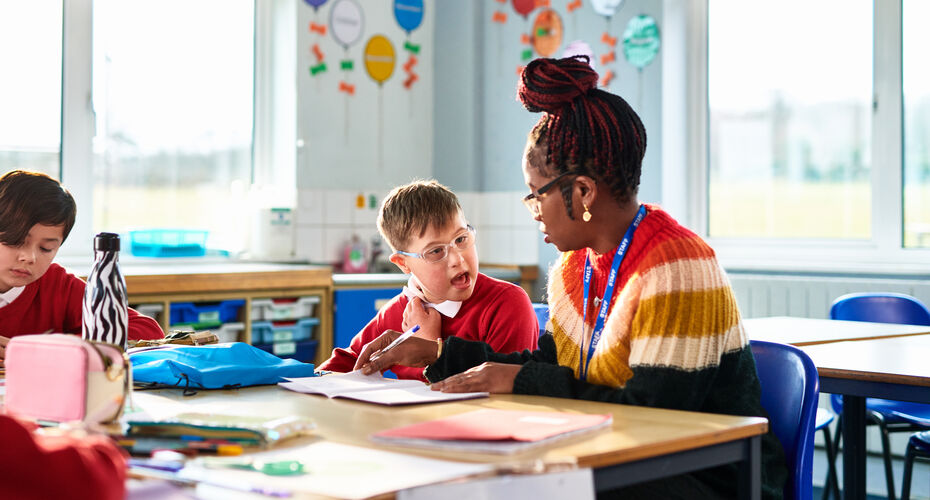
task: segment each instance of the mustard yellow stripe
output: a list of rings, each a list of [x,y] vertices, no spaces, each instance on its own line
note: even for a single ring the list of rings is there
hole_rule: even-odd
[[[704,290],[658,294],[640,301],[638,310],[633,320],[631,335],[633,339],[652,336],[677,337],[700,337],[724,334],[740,322],[740,317],[732,291],[729,287]]]

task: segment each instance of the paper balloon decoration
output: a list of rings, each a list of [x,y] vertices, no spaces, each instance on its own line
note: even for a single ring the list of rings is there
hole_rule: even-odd
[[[532,12],[536,5],[536,0],[512,0],[514,10],[525,18]]]
[[[360,6],[353,0],[337,0],[333,6],[330,13],[330,24],[332,33],[337,42],[347,49],[351,45],[355,43],[361,36],[363,28],[363,16]]]
[[[423,11],[424,9],[423,0],[394,0],[394,15],[400,27],[409,33],[417,28],[421,23],[423,19]]]
[[[384,35],[374,35],[368,42],[365,48],[363,57],[366,70],[371,78],[380,84],[389,79],[393,72],[395,65],[395,51],[390,41]]]
[[[315,10],[319,8],[319,7],[326,3],[327,0],[304,0],[306,4],[311,5],[314,9]]]
[[[640,70],[652,62],[656,56],[660,46],[659,30],[654,19],[647,15],[639,15],[630,20],[623,35],[623,49],[626,59],[634,66]]]
[[[593,8],[597,14],[608,17],[612,17],[620,7],[624,0],[589,0]]]
[[[563,27],[561,19],[557,13],[551,9],[545,9],[538,14],[533,24],[531,39],[531,43],[536,52],[544,57],[549,57],[557,51],[562,41],[563,31]]]

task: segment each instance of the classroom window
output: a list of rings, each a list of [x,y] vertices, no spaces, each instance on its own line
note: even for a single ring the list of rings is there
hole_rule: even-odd
[[[904,120],[904,246],[909,247],[930,247],[930,70],[926,62],[926,48],[930,46],[930,33],[925,28],[926,20],[930,18],[930,4],[922,0],[904,0],[903,5],[902,47]]]
[[[793,0],[771,3],[745,2],[741,0],[710,0],[708,6],[708,100],[709,119],[708,232],[710,237],[791,239],[800,238],[866,240],[872,237],[871,140],[873,7],[868,0]]]
[[[93,145],[93,229],[121,232],[140,227],[209,229],[211,248],[242,248],[243,202],[252,178],[254,31],[254,4],[252,0],[166,0],[155,2],[140,0],[96,0],[93,7],[93,101],[96,129]]]
[[[60,174],[62,57],[62,1],[58,0],[0,1],[0,66],[4,75],[0,80],[0,174],[16,169],[41,171],[57,178]]]

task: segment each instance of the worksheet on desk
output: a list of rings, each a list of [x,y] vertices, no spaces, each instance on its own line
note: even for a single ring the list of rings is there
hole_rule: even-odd
[[[290,460],[300,460],[304,465],[305,474],[290,476],[270,476],[262,473],[229,468],[206,468],[195,463],[186,467],[178,475],[183,478],[221,484],[225,482],[272,488],[297,494],[307,493],[338,498],[357,499],[368,498],[418,486],[488,473],[494,470],[494,465],[446,461],[324,441],[300,447],[250,454],[252,459],[269,461]]]

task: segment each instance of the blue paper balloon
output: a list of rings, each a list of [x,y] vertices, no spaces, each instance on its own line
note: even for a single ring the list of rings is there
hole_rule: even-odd
[[[394,15],[400,27],[409,33],[418,27],[421,23],[423,19],[423,8],[424,10],[423,0],[394,0]]]
[[[307,4],[311,6],[316,10],[317,9],[321,6],[326,3],[327,0],[304,0],[306,4]]]

